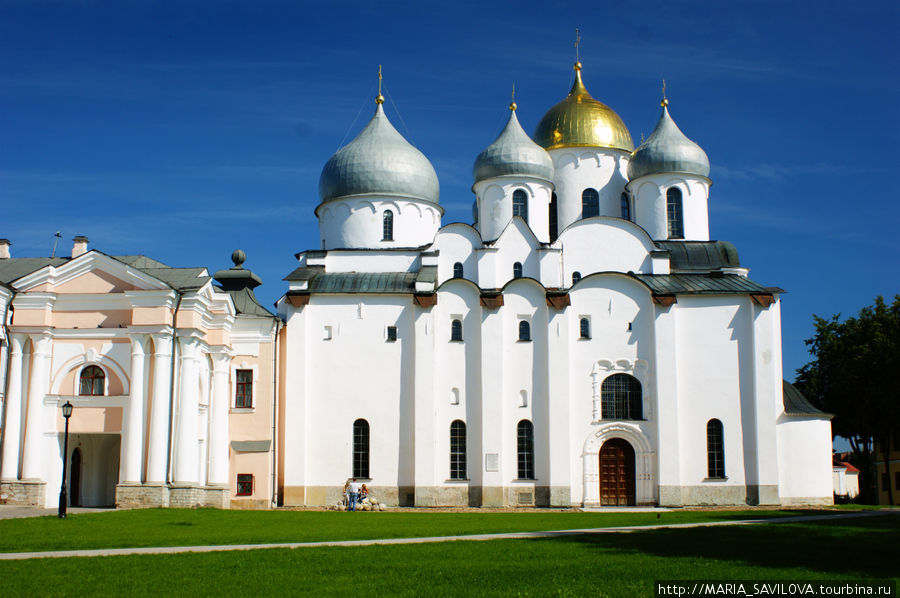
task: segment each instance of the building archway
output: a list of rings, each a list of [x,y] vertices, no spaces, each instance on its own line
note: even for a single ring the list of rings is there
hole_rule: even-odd
[[[621,438],[612,438],[604,443],[599,452],[599,494],[601,506],[635,506],[635,452],[632,446],[625,440]]]
[[[601,507],[600,486],[601,466],[600,453],[604,446],[611,441],[617,439],[626,443],[633,453],[632,477],[634,485],[634,505],[639,506],[649,506],[657,503],[656,453],[652,445],[653,430],[647,421],[613,421],[595,424],[585,441],[582,454],[583,468],[582,505],[593,507]]]

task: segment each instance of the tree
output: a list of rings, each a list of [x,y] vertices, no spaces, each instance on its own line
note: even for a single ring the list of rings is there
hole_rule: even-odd
[[[872,450],[876,441],[882,452],[888,476],[888,498],[890,504],[894,504],[890,467],[890,448],[900,431],[900,390],[895,379],[900,369],[900,294],[889,306],[879,295],[873,305],[862,308],[857,316],[840,321],[840,314],[824,319],[814,315],[816,332],[814,337],[805,341],[814,360],[798,370],[797,387],[819,408],[833,414],[832,433],[848,439],[863,472],[870,474]],[[871,484],[865,484],[867,494]]]

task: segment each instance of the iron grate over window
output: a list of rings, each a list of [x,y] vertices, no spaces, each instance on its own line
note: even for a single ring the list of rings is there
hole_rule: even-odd
[[[605,379],[601,386],[601,397],[602,419],[642,420],[642,390],[640,382],[632,376],[627,374],[613,374]]]
[[[236,495],[239,496],[251,496],[253,493],[253,474],[237,474]]]
[[[711,419],[707,424],[708,478],[725,478],[723,425],[721,421],[717,419]]]
[[[534,448],[533,425],[529,420],[521,420],[517,426],[517,450],[518,472],[518,478],[531,480],[535,478],[534,465]]]
[[[466,424],[458,419],[452,422],[450,429],[450,479],[457,480],[463,480],[467,478],[467,459],[466,436]]]
[[[368,422],[363,419],[357,419],[353,425],[353,478],[369,478],[370,459],[369,458],[369,446],[370,430]]]

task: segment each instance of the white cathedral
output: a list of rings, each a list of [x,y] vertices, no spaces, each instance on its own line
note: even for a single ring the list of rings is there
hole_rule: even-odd
[[[64,459],[79,479],[68,478],[73,504],[253,507],[333,504],[349,476],[365,481],[382,503],[413,506],[550,506],[831,504],[831,417],[815,409],[782,378],[780,290],[751,281],[732,244],[709,239],[709,161],[703,150],[678,130],[664,102],[655,131],[636,149],[619,115],[587,93],[578,62],[570,94],[544,114],[531,139],[517,122],[515,102],[503,132],[475,159],[473,222],[442,225],[438,178],[429,160],[399,134],[386,117],[380,93],[371,122],[323,166],[317,209],[322,248],[302,252],[274,315],[259,304],[252,292],[261,280],[243,267],[244,252],[235,252],[235,266],[211,276],[203,269],[172,268],[142,256],[110,256],[86,249],[86,239],[78,236],[71,258],[10,258],[8,240],[0,241],[0,297],[4,407],[0,501],[53,505]],[[62,404],[74,404],[75,441],[64,456]]]

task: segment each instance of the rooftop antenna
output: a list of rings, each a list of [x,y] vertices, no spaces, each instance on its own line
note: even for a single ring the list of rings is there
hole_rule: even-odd
[[[57,231],[54,235],[55,238],[50,258],[54,258],[58,243],[61,237],[62,236],[60,231]]]

